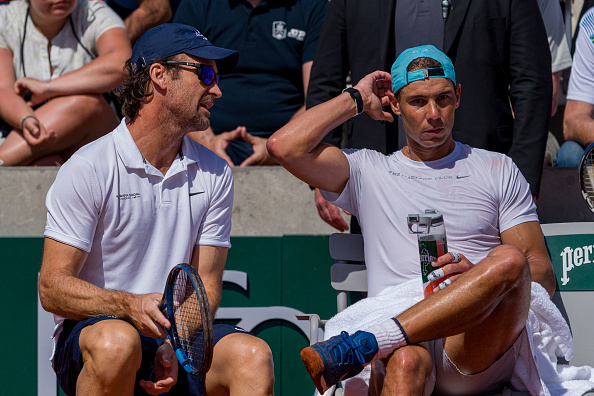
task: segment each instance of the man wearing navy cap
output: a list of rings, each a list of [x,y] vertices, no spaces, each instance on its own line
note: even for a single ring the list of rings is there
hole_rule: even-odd
[[[185,135],[189,132],[209,127],[209,109],[222,94],[217,84],[219,74],[231,71],[237,63],[238,53],[214,46],[195,28],[177,24],[164,24],[150,30],[136,42],[131,58],[125,67],[129,77],[119,92],[125,118],[113,132],[79,150],[61,169],[45,200],[48,212],[43,259],[39,283],[39,293],[43,307],[55,315],[53,366],[62,389],[69,395],[141,395],[145,394],[194,395],[239,395],[250,389],[249,395],[271,395],[274,383],[271,351],[265,342],[235,326],[215,325],[213,331],[215,344],[211,369],[204,378],[189,376],[179,365],[163,328],[171,325],[158,307],[169,271],[178,263],[188,262],[197,269],[206,288],[213,316],[221,301],[222,277],[230,241],[233,182],[232,172],[226,162]]]
[[[531,278],[547,301],[555,290],[555,279],[528,184],[511,159],[504,155],[474,148],[454,141],[452,137],[455,110],[460,105],[461,86],[457,85],[452,61],[432,45],[406,49],[394,63],[390,74],[380,71],[369,74],[355,86],[329,101],[310,109],[275,133],[268,141],[269,153],[283,166],[303,181],[322,190],[324,198],[356,216],[362,227],[368,276],[369,298],[359,303],[378,309],[399,298],[406,306],[394,312],[392,305],[374,323],[364,322],[359,327],[304,349],[300,355],[320,393],[339,381],[356,375],[374,360],[375,375],[384,366],[383,394],[406,394],[475,395],[499,392],[510,383],[516,360],[526,356],[532,362],[532,354],[520,354],[520,348],[527,348],[532,334],[526,326],[531,294]],[[401,151],[386,155],[368,149],[343,151],[320,141],[330,130],[364,111],[375,120],[395,121],[382,107],[388,105],[402,120],[408,141]],[[421,212],[432,207],[443,214],[449,252],[432,260],[439,280],[432,294],[423,300],[417,236],[408,232],[407,215]],[[536,381],[528,381],[523,384],[537,395],[541,383],[537,375]],[[402,300],[403,289],[415,293]]]

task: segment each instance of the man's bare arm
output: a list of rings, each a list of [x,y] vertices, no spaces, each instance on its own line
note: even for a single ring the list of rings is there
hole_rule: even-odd
[[[134,44],[142,34],[151,28],[170,21],[172,16],[172,12],[169,0],[138,0],[139,7],[131,13],[125,20],[126,29],[131,43]]]
[[[343,93],[333,99],[308,110],[292,120],[268,139],[267,147],[271,157],[299,179],[315,187],[328,191],[341,192],[344,188],[350,176],[348,161],[340,149],[321,142],[324,136],[332,130],[354,116],[356,112],[356,106],[349,93]],[[382,106],[389,104],[390,82],[390,77],[388,73],[377,71],[362,79],[355,87],[361,94],[363,101],[363,110],[369,114],[373,119],[392,121],[392,116],[382,110]]]
[[[584,102],[571,100],[567,100],[564,116],[563,133],[565,140],[572,140],[577,142],[586,147],[594,141],[594,105]]]
[[[86,252],[46,237],[39,281],[39,292],[40,300],[44,309],[58,315],[75,320],[80,320],[101,315],[110,315],[131,321],[144,334],[151,336],[165,336],[164,331],[157,325],[166,326],[170,324],[158,308],[161,298],[161,293],[155,293],[140,295],[103,289],[77,277],[88,255]]]
[[[228,248],[224,247],[207,246],[201,245],[196,245],[193,250],[192,265],[198,272],[201,279],[206,289],[212,316],[214,316],[220,304],[222,295],[222,277],[228,252]]]
[[[501,237],[502,243],[516,246],[525,254],[529,263],[532,277],[532,281],[537,282],[543,286],[552,297],[556,289],[556,281],[552,265],[545,243],[544,237],[539,223],[535,221],[522,223],[507,230],[501,233]]]

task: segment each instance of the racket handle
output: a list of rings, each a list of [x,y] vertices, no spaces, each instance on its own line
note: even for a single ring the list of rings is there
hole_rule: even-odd
[[[187,365],[188,367],[189,363],[188,361],[181,350],[180,349],[176,349],[175,352],[178,362],[188,371],[186,367]],[[190,372],[194,370],[190,369]]]

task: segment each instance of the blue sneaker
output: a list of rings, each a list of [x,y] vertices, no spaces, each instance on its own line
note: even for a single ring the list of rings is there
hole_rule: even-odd
[[[318,391],[322,394],[330,387],[343,380],[354,376],[361,372],[365,364],[371,362],[378,351],[378,345],[375,336],[369,332],[359,331],[351,335],[344,331],[339,335],[332,337],[328,340],[320,342],[306,348],[301,351],[301,357]]]

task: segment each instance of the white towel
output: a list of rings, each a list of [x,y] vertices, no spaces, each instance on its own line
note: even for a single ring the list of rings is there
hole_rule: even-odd
[[[557,308],[541,285],[533,282],[532,286],[531,307],[526,325],[531,335],[516,364],[511,386],[517,390],[527,390],[536,395],[581,395],[594,388],[594,368],[587,366],[577,367],[557,364],[557,356],[563,356],[567,361],[573,356],[573,342],[568,325]],[[350,306],[330,319],[326,325],[325,340],[344,331],[352,333],[358,330],[365,329],[397,315],[424,298],[420,280],[412,280],[402,284],[386,288],[376,296],[362,300]],[[369,364],[359,375],[344,382],[345,396],[367,395],[370,372]]]
[[[515,389],[528,389],[532,394],[547,395],[581,395],[590,390],[594,389],[594,368],[587,366],[576,367],[557,363],[557,358],[562,357],[568,361],[573,357],[574,346],[569,327],[556,305],[551,301],[547,292],[540,284],[533,282],[531,293],[531,305],[527,321],[527,326],[532,336],[530,340],[530,349],[521,352],[516,365],[511,383]],[[535,387],[540,381],[540,392],[536,391]]]

